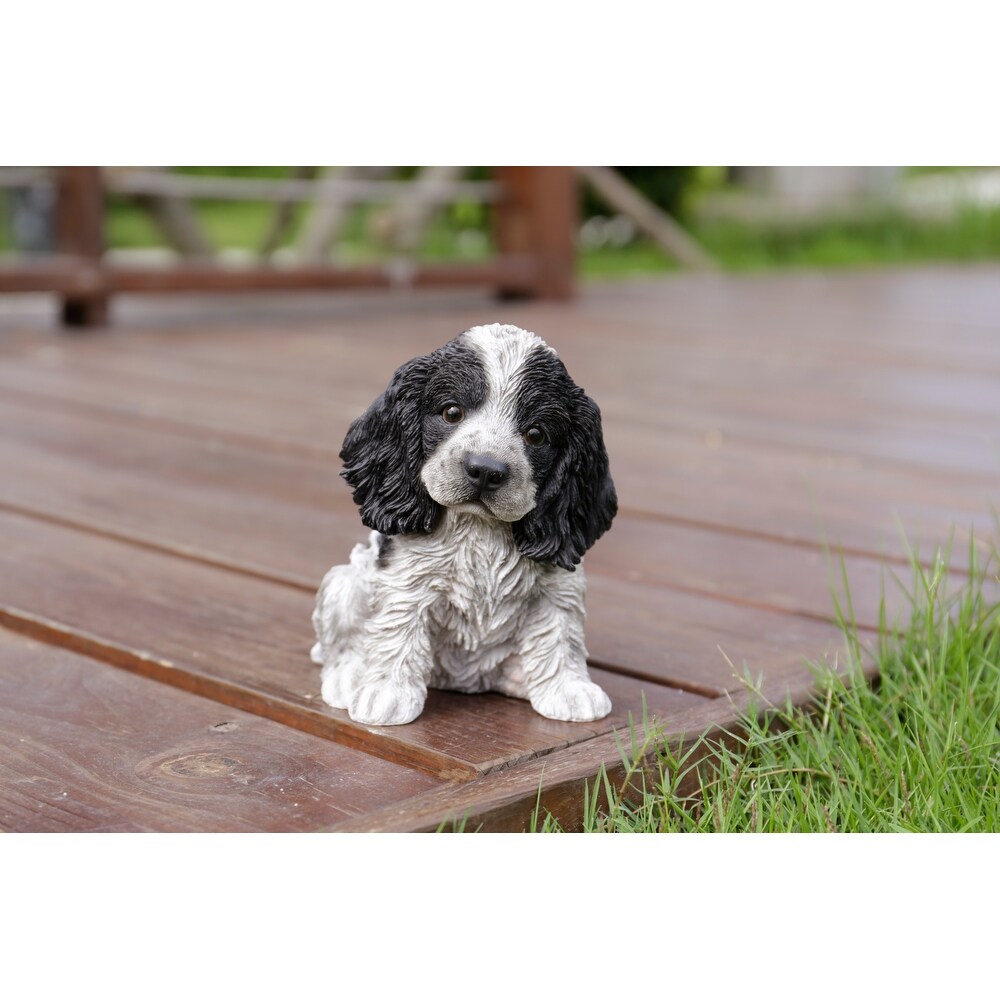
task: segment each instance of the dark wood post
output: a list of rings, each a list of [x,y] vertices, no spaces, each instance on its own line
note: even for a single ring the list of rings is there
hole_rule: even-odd
[[[535,260],[537,270],[531,294],[544,299],[566,300],[573,295],[576,263],[575,243],[579,211],[576,176],[572,167],[495,167],[495,175],[504,188],[495,213],[495,240],[500,254],[527,255]],[[499,291],[502,297],[514,297],[525,294],[525,289],[500,287]]]
[[[104,325],[107,321],[108,301],[100,266],[104,250],[104,196],[99,167],[64,167],[59,170],[56,222],[57,250],[76,259],[77,289],[62,298],[62,321],[65,326],[84,327]]]

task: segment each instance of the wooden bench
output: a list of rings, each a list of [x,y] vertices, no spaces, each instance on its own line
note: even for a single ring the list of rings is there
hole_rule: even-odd
[[[332,182],[316,179],[267,180],[141,172],[119,178],[104,175],[100,166],[64,167],[43,173],[20,170],[8,176],[6,184],[54,183],[56,190],[56,255],[0,261],[0,292],[49,292],[60,296],[63,322],[68,326],[96,326],[107,322],[109,300],[115,295],[199,292],[267,292],[334,289],[472,286],[486,287],[505,297],[568,299],[573,293],[577,207],[575,175],[571,167],[495,167],[489,183],[450,181],[424,192],[442,200],[462,194],[492,203],[495,255],[485,262],[429,263],[403,259],[376,266],[344,267],[315,262],[280,268],[266,261],[236,268],[204,260],[183,260],[171,266],[152,268],[109,263],[105,258],[105,205],[108,188],[135,195],[183,198],[208,197],[283,203],[327,198],[350,203],[397,194],[403,181],[347,179]]]

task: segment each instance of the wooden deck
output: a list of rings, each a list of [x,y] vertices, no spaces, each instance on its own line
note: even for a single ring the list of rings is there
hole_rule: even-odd
[[[902,606],[890,572],[908,577],[903,529],[925,557],[954,530],[956,567],[966,565],[970,529],[982,540],[996,536],[990,504],[1000,498],[1000,268],[981,268],[753,278],[688,277],[587,287],[574,304],[499,304],[476,292],[119,302],[113,330],[66,337],[42,299],[0,299],[0,828],[11,830],[425,830],[464,815],[487,829],[523,829],[537,796],[570,822],[582,782],[618,755],[616,742],[645,702],[669,734],[694,733],[730,719],[743,668],[764,679],[767,694],[805,699],[813,679],[805,661],[832,658],[839,649],[826,544],[842,547],[858,624],[873,635],[884,575],[890,609]],[[423,716],[410,726],[380,729],[357,725],[319,700],[318,670],[309,662],[312,599],[322,574],[365,535],[336,460],[345,427],[383,387],[394,367],[473,324],[499,320],[534,329],[558,349],[573,376],[600,402],[622,513],[588,557],[588,642],[597,679],[613,697],[615,712],[598,724],[545,721],[519,700],[432,692]]]

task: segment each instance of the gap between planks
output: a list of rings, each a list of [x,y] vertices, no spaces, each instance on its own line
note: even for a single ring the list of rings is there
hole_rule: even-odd
[[[950,423],[948,440],[936,442],[938,452],[935,460],[900,456],[905,449],[894,443],[893,449],[857,450],[855,438],[851,438],[851,447],[845,447],[842,428],[827,420],[813,430],[819,435],[818,440],[807,440],[796,434],[788,434],[787,414],[765,410],[705,406],[706,396],[700,392],[673,400],[672,410],[684,418],[658,411],[654,418],[632,406],[632,397],[623,397],[621,390],[608,386],[600,391],[602,410],[613,419],[625,420],[652,433],[688,434],[700,419],[708,427],[720,426],[729,438],[756,447],[773,445],[775,432],[780,429],[784,435],[780,442],[782,451],[815,456],[818,450],[848,458],[862,458],[909,472],[938,473],[947,470],[948,474],[973,479],[985,475],[979,472],[986,453],[981,449],[958,466],[953,459],[959,441],[970,447],[969,436],[982,429],[984,419],[993,413],[957,415]],[[40,363],[33,358],[13,355],[15,371],[5,376],[0,363],[0,378],[5,390],[20,394],[24,399],[33,395],[44,401],[66,403],[133,418],[154,419],[188,434],[202,436],[208,431],[249,445],[322,457],[337,457],[337,447],[305,443],[311,438],[297,424],[296,431],[277,436],[240,430],[231,422],[199,422],[160,412],[156,413],[135,407],[108,407],[102,398],[98,404],[84,395],[68,399],[46,383],[53,373],[58,375],[62,366]],[[74,371],[87,371],[96,386],[109,379],[126,386],[137,374],[147,378],[154,373],[160,380],[159,388],[169,394],[182,385],[188,389],[198,387],[152,371],[128,372],[86,363],[87,358],[74,355]],[[917,439],[923,444],[928,434],[926,409],[907,410],[909,423],[890,428],[894,434],[903,435],[903,443],[911,447]],[[378,386],[345,408],[342,415],[346,424],[380,391]],[[227,390],[266,399],[268,395],[259,387],[252,390],[235,384]],[[585,351],[575,360],[574,367],[588,371],[593,362]],[[878,415],[863,399],[854,402],[867,417]],[[318,392],[331,392],[336,386],[332,383],[318,383],[311,388]],[[34,374],[34,383],[29,389],[24,386],[25,376]],[[204,385],[204,392],[220,391],[218,384],[212,388]],[[186,376],[198,376],[200,370],[195,366]],[[898,416],[900,409],[894,406],[886,412]],[[625,399],[627,414],[618,413]],[[750,398],[759,405],[760,392]],[[823,440],[823,433],[834,435],[828,442]],[[693,388],[685,382],[684,391],[690,394]],[[933,423],[933,430],[937,434],[940,425]],[[65,353],[65,346],[52,349]],[[940,460],[946,453],[948,461]]]
[[[542,745],[478,766],[428,747],[405,742],[405,732],[398,736],[383,727],[378,731],[333,716],[322,710],[308,708],[273,693],[264,693],[145,652],[136,650],[42,616],[10,606],[0,606],[0,627],[53,647],[58,647],[102,663],[204,698],[214,703],[254,715],[451,783],[471,782],[493,773],[507,771],[573,745],[607,734],[579,724],[572,725],[580,739]],[[713,696],[684,691],[660,680],[651,682],[655,687],[695,696],[688,699],[709,704]],[[608,680],[598,678],[607,686]]]
[[[38,407],[51,416],[51,401],[71,412],[82,412],[92,419],[120,426],[123,419],[141,418],[156,433],[204,443],[206,433],[233,449],[251,453],[262,449],[285,458],[314,462],[325,468],[338,468],[340,458],[335,450],[326,446],[290,442],[280,439],[216,429],[194,424],[178,424],[173,419],[155,415],[127,413],[87,403],[79,403],[58,398],[49,399],[17,390],[11,393],[5,390],[8,396],[19,397],[16,407],[24,406],[30,411]],[[914,560],[913,555],[887,550],[876,551],[872,547],[839,543],[829,544],[824,540],[778,533],[748,526],[636,507],[626,503],[619,507],[622,515],[659,524],[685,527],[827,554],[833,553],[880,561],[902,567],[910,566]],[[109,527],[93,520],[68,516],[7,502],[0,502],[8,510],[39,517],[148,547],[162,547],[163,543],[137,533]],[[231,568],[285,585],[316,587],[309,579],[245,562],[229,560],[180,543],[172,543],[166,550],[181,552],[190,558]],[[916,553],[916,561],[926,569],[934,568],[934,558]],[[968,574],[968,568],[957,560],[950,567],[953,573]],[[331,506],[337,499],[331,493]],[[967,512],[954,517],[968,516]]]
[[[82,519],[56,515],[0,500],[0,510],[31,519],[114,541],[126,543],[156,553],[245,576],[314,595],[318,588],[318,582],[307,577],[257,566],[179,543],[162,541],[136,533],[113,529]],[[587,570],[588,577],[604,577],[626,583],[639,583],[647,587],[721,601],[741,607],[797,617],[825,624],[839,624],[835,610],[825,614],[804,608],[794,608],[667,579],[655,579],[644,575],[640,577],[606,566]],[[880,627],[862,620],[855,623],[858,629],[870,633],[880,632]],[[645,676],[618,665],[607,668],[640,679],[649,679]],[[658,681],[682,690],[700,691],[697,687],[676,682]],[[967,576],[969,571],[956,568],[954,574]],[[774,544],[790,544],[779,539],[766,539]],[[874,558],[865,552],[862,557]],[[717,690],[710,697],[719,697]],[[699,524],[698,529],[707,528]]]
[[[13,629],[210,698],[450,780],[463,780],[526,760],[624,723],[628,710],[639,710],[642,691],[648,692],[650,709],[662,718],[700,699],[660,678],[641,684],[620,673],[602,673],[594,678],[608,690],[617,709],[607,719],[593,725],[552,722],[534,714],[524,703],[496,696],[470,697],[434,691],[423,717],[409,728],[362,727],[318,701],[318,670],[308,661],[310,594],[272,589],[270,584],[166,554],[149,552],[140,557],[133,546],[7,515],[4,529],[9,538],[5,572],[24,564],[25,574],[18,587],[9,575],[3,589],[7,624]],[[123,605],[115,604],[115,595],[126,582],[130,589]],[[164,613],[174,613],[173,626],[164,622]]]
[[[280,723],[294,729],[372,754],[373,742],[363,729],[318,711],[310,711],[273,693],[266,695],[217,677],[196,673],[188,667],[181,667],[168,660],[106,640],[82,630],[12,606],[0,606],[0,625],[38,641],[84,655],[98,661],[203,697],[219,704]],[[389,735],[379,735],[385,752],[374,755],[448,781],[470,781],[484,773],[472,765],[425,747],[416,748]]]

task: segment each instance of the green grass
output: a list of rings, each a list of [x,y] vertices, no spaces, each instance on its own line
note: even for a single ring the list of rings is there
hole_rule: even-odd
[[[915,219],[896,213],[886,213],[858,219],[833,219],[820,223],[777,226],[751,226],[734,223],[707,223],[695,229],[695,235],[712,254],[729,269],[740,270],[776,267],[829,267],[907,263],[929,261],[989,259],[1000,257],[1000,210],[966,210],[947,220]]]
[[[846,678],[825,675],[813,710],[771,706],[763,713],[747,711],[725,741],[702,739],[686,748],[670,749],[654,731],[622,752],[627,778],[613,783],[604,771],[585,792],[584,829],[589,832],[795,832],[1000,831],[1000,603],[986,599],[984,585],[995,576],[996,552],[989,569],[974,571],[957,592],[945,596],[946,565],[940,558],[932,571],[916,567],[911,613],[904,629],[884,631],[874,651],[879,675],[871,686],[858,676],[864,653],[855,628],[844,622]],[[531,829],[542,831],[559,830],[553,818],[537,808]],[[652,778],[636,762],[653,754]]]
[[[195,211],[209,241],[213,246],[258,251],[269,229],[275,208],[265,203],[217,201],[206,200],[195,203]],[[467,237],[468,230],[481,233],[477,215],[473,212],[473,225],[463,225],[463,219],[469,216],[468,206],[455,206],[453,210],[431,227],[420,253],[421,258],[427,260],[481,259],[489,255],[489,246],[484,233],[474,244]],[[109,246],[117,248],[136,248],[162,245],[162,239],[146,214],[123,199],[114,199],[108,216],[107,235]],[[375,207],[364,206],[355,209],[347,221],[338,240],[337,259],[344,264],[359,264],[382,260],[391,255],[368,236],[367,223]],[[293,245],[308,214],[307,206],[300,204],[294,208],[293,220],[284,245]]]
[[[930,262],[992,260],[1000,258],[1000,210],[967,210],[948,220],[918,220],[894,212],[861,219],[832,219],[821,222],[790,224],[756,224],[715,221],[690,224],[690,233],[726,270],[738,272],[783,268],[849,267]],[[581,272],[585,278],[602,279],[664,273],[679,269],[657,246],[645,241],[638,241],[623,248],[600,248],[581,253]]]

